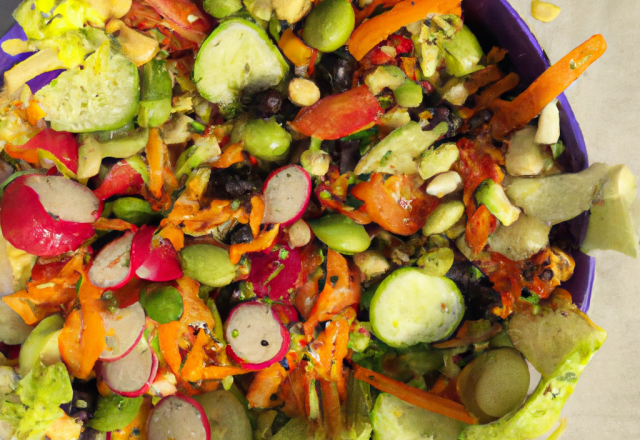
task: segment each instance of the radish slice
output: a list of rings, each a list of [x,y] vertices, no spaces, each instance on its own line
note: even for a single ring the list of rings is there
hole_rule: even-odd
[[[291,249],[286,245],[276,251],[249,253],[247,255],[251,263],[251,271],[249,275],[248,281],[252,283],[254,291],[259,298],[268,297],[270,300],[287,304],[291,304],[290,293],[299,287],[298,281],[302,272],[302,262],[300,251],[296,249]]]
[[[130,353],[118,360],[102,364],[100,373],[105,383],[111,390],[120,395],[127,397],[136,397],[142,395],[148,391],[155,378],[158,366],[158,359],[149,346],[145,338],[141,338],[139,342]]]
[[[50,128],[46,128],[40,132],[26,143],[23,147],[25,149],[41,149],[51,153],[65,166],[74,173],[77,173],[78,163],[78,147],[76,141],[75,136],[67,132],[58,132]]]
[[[119,161],[113,166],[107,174],[100,187],[94,190],[94,194],[101,200],[105,200],[114,195],[128,195],[138,193],[144,183],[143,177],[125,161]]]
[[[115,313],[103,312],[101,314],[106,333],[106,342],[107,346],[100,356],[100,360],[107,362],[112,362],[121,359],[130,353],[138,344],[142,337],[145,325],[145,312],[139,302],[137,302],[126,308],[118,309]]]
[[[6,239],[15,247],[37,256],[54,256],[76,249],[95,234],[92,224],[100,215],[101,203],[89,189],[78,183],[61,176],[48,176],[33,174],[18,178],[6,188],[0,207],[0,226]]]
[[[233,360],[241,364],[243,368],[257,370],[262,369],[282,360],[288,351],[290,344],[289,332],[282,324],[275,313],[269,305],[257,302],[240,304],[232,310],[226,324],[226,338],[228,342],[227,353]]]
[[[154,408],[148,420],[147,433],[147,439],[152,440],[211,440],[211,434],[209,421],[201,405],[191,398],[179,395],[174,395],[162,398]]]
[[[265,211],[263,219],[263,223],[280,223],[283,227],[292,224],[302,217],[308,205],[311,196],[312,184],[309,174],[301,167],[297,165],[291,164],[274,171],[267,178],[263,187],[263,191],[265,199]]]
[[[127,231],[123,236],[114,240],[105,246],[98,254],[94,260],[88,274],[90,282],[95,286],[105,289],[117,289],[125,285],[133,277],[133,271],[131,265],[131,253],[132,243],[134,236],[133,232]]]
[[[174,280],[182,277],[182,271],[178,255],[170,241],[164,239],[159,237],[154,237],[155,228],[148,226],[143,226],[136,234],[133,240],[131,256],[132,267],[137,277],[150,281],[159,282]]]

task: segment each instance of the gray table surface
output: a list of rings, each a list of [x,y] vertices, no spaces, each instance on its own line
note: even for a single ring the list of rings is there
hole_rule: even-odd
[[[608,43],[607,53],[597,62],[567,91],[567,95],[580,124],[587,144],[590,162],[626,163],[636,175],[640,177],[640,57],[637,52],[640,39],[640,3],[636,0],[554,0],[562,9],[560,16],[551,23],[541,23],[531,17],[529,0],[510,0],[513,5],[529,24],[553,62],[597,32],[603,34]],[[611,252],[601,252],[597,254],[596,279],[593,298],[589,314],[595,323],[607,330],[609,337],[604,346],[585,370],[575,391],[562,413],[569,421],[563,440],[623,440],[640,439],[640,262]],[[10,13],[19,0],[0,0],[0,36],[9,29],[13,22]]]

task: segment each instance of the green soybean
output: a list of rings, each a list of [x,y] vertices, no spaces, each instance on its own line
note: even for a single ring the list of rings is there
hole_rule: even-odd
[[[322,52],[331,52],[336,50],[345,44],[349,38],[355,26],[355,15],[350,2],[346,0],[325,0],[313,8],[306,20],[303,35],[303,40],[310,46]]]
[[[125,197],[116,200],[112,206],[112,211],[115,216],[120,219],[139,226],[152,222],[158,214],[152,210],[151,204],[144,200],[133,197]]]
[[[166,324],[170,322],[178,320],[182,316],[183,310],[183,300],[181,295],[177,289],[173,287],[167,286],[141,295],[141,304],[145,310],[146,314],[152,319],[160,324]]]
[[[332,249],[338,252],[349,255],[364,251],[371,245],[371,239],[363,226],[358,224],[350,218],[340,214],[331,214],[322,217],[316,220],[312,220],[308,222],[316,236],[324,243]]]
[[[247,122],[242,135],[242,139],[244,143],[244,149],[252,155],[266,161],[275,161],[283,159],[288,153],[290,144],[292,139],[290,134],[273,119],[269,120],[255,119]]]
[[[213,245],[207,244],[197,244],[183,248],[180,252],[182,263],[182,267],[184,274],[208,286],[215,287],[222,287],[227,285],[235,279],[236,275],[235,266],[231,263],[228,251]]]

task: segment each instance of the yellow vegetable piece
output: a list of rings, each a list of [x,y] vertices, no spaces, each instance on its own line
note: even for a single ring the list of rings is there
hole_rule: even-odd
[[[531,12],[533,17],[538,20],[546,23],[554,20],[561,13],[561,8],[551,3],[546,2],[538,0],[533,0],[531,4]]]

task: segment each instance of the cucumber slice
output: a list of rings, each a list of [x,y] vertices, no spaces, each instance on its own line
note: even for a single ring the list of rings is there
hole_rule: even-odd
[[[53,130],[80,133],[118,129],[133,119],[137,112],[140,93],[138,71],[135,65],[123,55],[115,51],[110,41],[104,41],[98,50],[87,58],[84,69],[77,68],[64,72],[55,80],[36,93],[36,98],[47,115],[45,119],[50,122]]]
[[[212,102],[224,105],[230,104],[239,98],[242,93],[253,94],[267,89],[278,84],[284,77],[288,71],[288,65],[279,50],[273,45],[265,31],[251,22],[241,19],[232,19],[221,24],[205,41],[197,56],[193,73],[193,79],[201,95]]]
[[[406,440],[424,440],[428,439],[441,440],[456,440],[466,425],[459,421],[428,411],[405,402],[391,394],[383,393],[378,396],[370,417],[373,425],[373,440],[401,439]]]
[[[447,337],[456,329],[463,317],[465,310],[463,298],[455,284],[448,278],[431,276],[416,268],[403,268],[395,271],[380,284],[375,293],[371,303],[370,315],[374,334],[384,342],[393,347],[403,347],[415,345],[419,343],[431,343]]]

